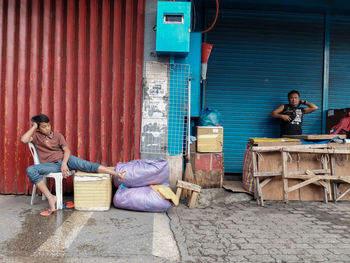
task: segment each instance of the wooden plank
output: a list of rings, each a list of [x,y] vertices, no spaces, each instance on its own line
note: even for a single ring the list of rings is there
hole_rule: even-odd
[[[257,172],[256,177],[264,177],[281,176],[282,174],[282,172]],[[288,172],[287,178],[293,178],[297,179],[299,177],[296,176],[300,175],[305,175],[305,171],[307,170],[303,170],[299,171],[292,171]],[[314,173],[319,174],[330,174],[330,169],[320,169],[316,170],[312,170]],[[291,176],[295,176],[297,177],[289,177]],[[302,178],[303,177],[299,178],[302,179]]]
[[[282,174],[282,172],[256,172],[256,174],[254,174],[254,177],[266,177],[281,176]]]
[[[200,192],[201,187],[195,184],[189,183],[184,181],[178,180],[177,185],[177,187],[179,187],[190,190],[197,192]]]
[[[309,170],[316,174],[330,174],[330,169],[317,169],[313,170]],[[299,175],[306,174],[306,170],[302,170],[300,171],[292,171],[288,172],[288,175]]]
[[[345,182],[349,182],[350,184],[350,176],[339,176],[323,175],[315,175],[321,178],[318,180],[341,180]],[[288,176],[289,179],[304,179],[313,178],[313,176],[304,176],[306,177],[300,176],[292,176],[290,177]]]
[[[282,151],[290,152],[301,153],[307,153],[314,154],[312,153],[325,154],[350,154],[350,149],[337,149],[333,148],[329,149],[330,148],[324,149],[299,149],[295,150],[293,149],[289,149],[283,148]]]
[[[307,170],[304,172],[308,175],[312,176],[316,176],[316,174],[309,170]]]
[[[347,183],[350,184],[350,178],[348,176],[344,177],[345,176],[340,176],[340,178],[338,179],[342,180],[342,181]]]
[[[301,183],[291,187],[288,190],[288,192],[291,192],[296,190],[307,185],[315,182],[319,180],[341,180],[345,182],[350,184],[350,178],[347,178],[343,176],[330,176],[316,175]],[[319,181],[318,183],[320,183]]]
[[[346,183],[350,183],[350,176],[339,176],[323,175],[318,175],[319,178],[320,176],[320,180],[330,180],[335,181],[336,179],[336,181],[340,180],[346,182]]]
[[[255,146],[261,147],[270,146],[283,146],[298,145],[302,145],[302,142],[301,141],[287,142],[275,142],[271,141],[273,142],[267,141],[261,141],[253,144],[253,142],[251,143]]]
[[[314,177],[309,179],[303,182],[289,188],[288,188],[287,192],[291,192],[296,190],[300,188],[310,184],[319,180],[320,180],[320,176],[316,176]]]
[[[296,175],[294,176],[288,176],[285,178],[292,179],[296,179],[307,180],[312,178],[315,176],[305,175]],[[327,188],[327,191],[330,191],[328,190],[329,188],[328,183],[320,180],[321,181],[313,182],[313,184]]]
[[[327,193],[331,193],[330,192],[329,182],[321,181],[321,180],[317,182],[315,183],[317,183],[324,187],[325,190],[326,188]]]
[[[318,183],[322,185],[324,188],[324,199],[325,203],[329,203],[328,202],[327,192],[329,192],[328,188],[325,182],[321,181],[318,181]],[[306,170],[306,174],[308,174],[310,176],[316,176],[316,174],[315,174],[311,171],[310,170]],[[313,178],[308,179],[310,180]]]
[[[338,197],[337,198],[335,201],[338,201],[342,198],[349,192],[350,192],[350,187]]]
[[[270,182],[273,178],[268,178],[264,180],[260,185],[261,189],[262,188]]]
[[[338,137],[342,139],[346,139],[346,135],[340,134],[333,135],[327,134],[312,134],[310,135],[283,135],[283,137],[290,138],[295,138],[307,140],[330,140],[336,137]]]
[[[255,152],[270,152],[281,151],[283,148],[288,149],[294,150],[303,149],[310,149],[325,148],[329,147],[329,144],[312,144],[310,145],[304,145],[286,146],[272,146],[258,147],[256,146],[252,147],[252,151]]]
[[[337,183],[338,193],[338,197],[345,191],[349,188],[350,185],[348,183],[344,183],[340,182],[342,183]],[[346,195],[341,198],[341,200],[348,201],[350,200],[350,193],[347,193]]]
[[[307,180],[314,177],[315,176],[305,175],[291,175],[289,176],[290,175],[286,176],[286,178],[291,179],[296,179]]]

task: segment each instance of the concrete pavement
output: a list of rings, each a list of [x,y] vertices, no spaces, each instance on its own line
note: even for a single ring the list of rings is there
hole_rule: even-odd
[[[112,208],[108,211],[102,212],[86,212],[69,209],[59,211],[49,217],[43,217],[39,215],[40,211],[44,210],[47,205],[46,201],[37,200],[35,206],[30,206],[30,197],[22,196],[0,195],[0,211],[1,215],[0,228],[0,262],[48,262],[48,258],[53,262],[165,262],[172,260],[179,260],[178,249],[169,226],[169,219],[165,213],[147,213],[126,211]]]
[[[0,262],[45,262],[49,260],[53,262],[255,262],[350,262],[350,202],[333,203],[311,202],[266,202],[266,207],[259,207],[247,194],[236,194],[220,189],[202,190],[201,196],[196,208],[190,209],[183,203],[178,207],[170,209],[167,213],[146,213],[126,211],[113,208],[105,212],[84,212],[73,210],[60,211],[47,218],[39,216],[39,212],[46,207],[46,202],[39,200],[34,206],[30,206],[30,197],[22,196],[0,195]]]
[[[264,207],[258,207],[254,201],[244,201],[245,198],[237,198],[243,194],[228,194],[221,189],[216,190],[207,190],[197,207],[191,210],[183,206],[170,210],[168,214],[172,220],[172,229],[179,247],[182,261],[195,262],[337,262],[350,262],[350,202],[330,203],[326,204],[321,202],[290,202],[286,204],[282,202],[268,201]]]

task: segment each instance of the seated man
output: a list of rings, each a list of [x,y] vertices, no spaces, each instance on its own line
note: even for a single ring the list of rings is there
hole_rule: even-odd
[[[312,113],[319,108],[314,104],[305,100],[300,100],[300,96],[299,91],[293,90],[288,93],[288,98],[289,104],[283,104],[273,111],[271,113],[271,117],[276,118],[281,118],[280,135],[281,138],[284,135],[302,135],[302,127],[303,115],[305,114]],[[299,107],[302,105],[306,105],[308,107]]]
[[[47,116],[42,113],[31,118],[32,123],[32,127],[22,136],[21,141],[24,143],[32,142],[35,146],[40,160],[40,165],[33,165],[27,168],[27,174],[31,182],[37,186],[46,197],[49,203],[49,210],[41,213],[41,215],[49,215],[56,210],[55,203],[56,205],[57,197],[51,194],[43,180],[43,175],[50,173],[62,172],[63,176],[65,177],[69,175],[69,170],[79,170],[92,173],[105,173],[125,179],[125,171],[121,173],[118,173],[113,170],[99,164],[90,162],[79,158],[72,155],[65,139],[63,135],[57,132],[53,132]]]

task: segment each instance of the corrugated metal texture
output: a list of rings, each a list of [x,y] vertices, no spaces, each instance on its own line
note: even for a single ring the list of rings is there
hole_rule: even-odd
[[[330,32],[330,58],[329,81],[329,88],[328,109],[350,108],[350,17],[338,17],[334,16],[331,17]]]
[[[301,91],[301,97],[321,106],[322,92],[323,48],[323,17],[316,15],[309,16],[287,13],[268,13],[246,12],[230,10],[221,10],[220,15],[214,29],[207,34],[207,42],[214,44],[213,50],[208,62],[208,70],[205,97],[205,106],[218,109],[221,113],[221,123],[224,128],[224,142],[225,172],[241,172],[245,146],[249,137],[279,137],[279,120],[275,120],[270,117],[270,112],[282,104],[288,103],[287,94],[292,88]],[[314,113],[304,116],[303,133],[321,133],[321,110]],[[208,25],[212,18],[213,12],[209,11]]]
[[[77,1],[59,0],[0,0],[0,50],[1,54],[0,73],[0,193],[28,193],[31,187],[24,171],[32,162],[27,146],[20,142],[20,137],[30,126],[30,117],[40,112],[49,115],[54,130],[64,134],[73,154],[89,160],[111,166],[120,161],[128,161],[135,158],[139,158],[141,115],[144,13],[144,0],[81,0]],[[66,191],[72,191],[72,182],[70,178],[65,185]]]

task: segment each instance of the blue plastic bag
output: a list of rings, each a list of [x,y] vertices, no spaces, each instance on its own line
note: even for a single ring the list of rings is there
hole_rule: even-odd
[[[199,122],[199,126],[215,126],[219,125],[220,119],[220,114],[218,110],[214,109],[205,108],[200,111]]]

